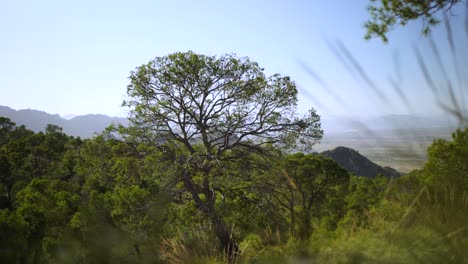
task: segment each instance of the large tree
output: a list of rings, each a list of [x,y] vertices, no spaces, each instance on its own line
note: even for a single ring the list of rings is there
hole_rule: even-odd
[[[173,153],[168,157],[179,167],[176,177],[183,191],[187,192],[198,209],[209,221],[224,250],[231,256],[238,250],[230,230],[221,218],[216,205],[217,196],[225,187],[222,183],[227,181],[231,184],[236,181],[229,170],[222,169],[227,164],[245,159],[247,153],[263,153],[267,147],[309,148],[322,137],[323,132],[320,128],[320,118],[312,108],[306,115],[300,116],[297,111],[297,91],[295,83],[288,78],[277,74],[267,77],[257,63],[251,61],[247,58],[239,58],[234,55],[227,55],[219,57],[202,55],[191,52],[179,52],[163,57],[158,57],[139,67],[131,73],[127,99],[123,104],[129,106],[133,123],[140,131],[143,139],[153,139],[154,143],[166,146],[165,153]]]

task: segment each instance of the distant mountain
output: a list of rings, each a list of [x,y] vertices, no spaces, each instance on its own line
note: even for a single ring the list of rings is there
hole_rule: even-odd
[[[370,124],[371,128],[388,130],[397,129],[422,129],[427,128],[431,129],[436,128],[449,128],[454,131],[458,125],[457,120],[453,116],[445,115],[431,115],[433,116],[425,115],[387,115],[385,116],[377,117],[367,121],[366,124]]]
[[[352,117],[326,116],[322,117],[322,127],[326,134],[337,134],[353,132],[371,131],[375,133],[382,131],[418,130],[423,129],[446,129],[453,132],[459,125],[457,121],[451,115],[417,115],[407,114],[405,115],[387,115],[372,117]]]
[[[388,177],[396,177],[401,176],[399,172],[389,167],[382,167],[374,163],[367,158],[356,151],[350,148],[340,146],[331,150],[324,151],[321,154],[332,159],[345,169],[350,172],[354,174],[359,176],[363,176],[372,178],[380,174],[384,175]]]
[[[69,114],[64,115],[60,116],[64,119],[69,120],[77,116],[78,115]]]
[[[48,123],[62,127],[64,132],[69,135],[84,138],[89,138],[98,133],[102,132],[107,127],[112,124],[117,124],[128,125],[129,121],[125,118],[115,117],[110,117],[105,115],[95,114],[76,116],[68,120],[61,117],[57,114],[53,115],[42,111],[29,109],[21,110],[15,110],[5,106],[0,106],[0,116],[6,117],[10,119],[18,125],[24,125],[28,128],[36,132],[43,131]]]

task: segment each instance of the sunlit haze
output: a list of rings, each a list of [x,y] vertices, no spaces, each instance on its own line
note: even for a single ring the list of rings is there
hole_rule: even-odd
[[[300,110],[315,107],[321,115],[360,115],[403,114],[408,112],[392,89],[388,78],[401,72],[402,80],[401,86],[414,106],[413,111],[420,114],[431,114],[439,111],[430,92],[427,88],[415,57],[414,47],[421,49],[423,54],[429,53],[428,39],[420,35],[422,26],[418,21],[392,31],[390,43],[385,45],[378,39],[364,40],[365,29],[363,25],[369,17],[366,7],[368,0],[292,1],[86,1],[4,1],[0,6],[0,84],[1,89],[0,104],[17,109],[33,108],[60,115],[98,113],[113,116],[126,116],[126,109],[120,106],[125,97],[129,74],[131,70],[157,56],[163,56],[173,52],[190,50],[207,55],[221,55],[227,53],[235,53],[239,56],[246,56],[258,62],[268,74],[278,73],[289,76],[298,84]],[[364,82],[352,75],[334,53],[329,43],[336,46],[337,40],[343,43],[392,103],[382,103]],[[435,29],[433,36],[439,46],[443,58],[450,56],[443,25]],[[462,30],[463,12],[462,7],[458,17],[456,11],[451,21],[455,30]],[[303,65],[305,65],[326,82],[326,89],[316,81]],[[346,106],[336,100],[335,95],[346,101]],[[466,46],[466,39],[460,39],[457,44]]]

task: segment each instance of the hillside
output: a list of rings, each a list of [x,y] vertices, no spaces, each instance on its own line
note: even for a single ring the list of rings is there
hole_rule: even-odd
[[[401,174],[394,169],[389,167],[382,167],[376,164],[358,152],[350,148],[340,146],[331,150],[324,151],[321,154],[332,159],[345,169],[354,174],[359,176],[363,176],[373,178],[380,174],[384,175],[388,177],[397,177]]]
[[[17,110],[4,106],[0,106],[0,116],[6,117],[10,119],[18,125],[23,125],[36,132],[43,131],[48,123],[62,127],[65,133],[76,137],[89,138],[98,133],[102,132],[107,127],[112,124],[118,124],[127,125],[129,121],[125,118],[115,117],[110,117],[105,115],[95,114],[76,116],[68,120],[59,116],[58,114],[50,114],[43,111],[35,110],[31,109]]]

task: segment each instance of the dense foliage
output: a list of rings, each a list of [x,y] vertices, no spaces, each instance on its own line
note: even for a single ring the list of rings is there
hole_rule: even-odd
[[[117,134],[114,128],[92,139],[84,140],[67,136],[58,127],[48,126],[45,133],[34,133],[3,118],[1,122],[0,175],[2,192],[0,207],[0,259],[5,263],[24,262],[104,262],[151,263],[156,262],[177,263],[214,261],[221,262],[229,260],[212,230],[212,222],[204,216],[188,193],[184,191],[177,179],[178,169],[167,155],[172,155],[166,149],[143,142],[129,130]],[[468,129],[455,131],[453,141],[437,140],[429,149],[429,159],[424,168],[396,179],[383,177],[371,178],[350,175],[331,160],[315,154],[282,154],[280,150],[268,158],[253,152],[244,154],[248,159],[225,166],[222,171],[211,171],[227,176],[214,178],[220,186],[215,201],[219,215],[235,237],[239,247],[237,262],[285,261],[286,257],[308,258],[330,263],[341,262],[356,263],[381,261],[394,263],[423,262],[466,262],[468,258],[465,250],[468,244],[466,196],[467,192]]]

